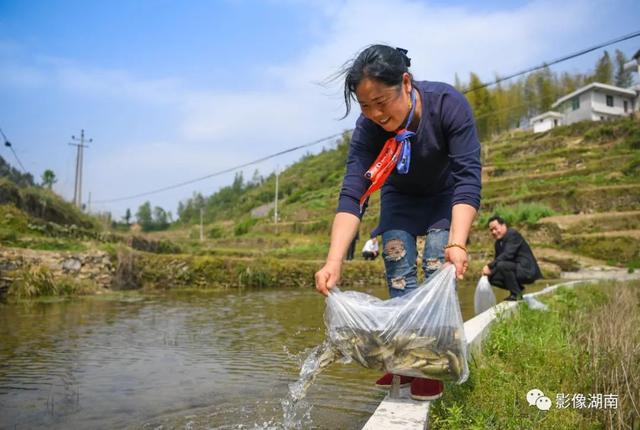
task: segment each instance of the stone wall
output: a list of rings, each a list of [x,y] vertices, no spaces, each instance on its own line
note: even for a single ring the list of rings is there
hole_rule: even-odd
[[[115,266],[107,252],[95,250],[85,252],[51,251],[36,251],[28,249],[0,248],[0,293],[5,291],[15,280],[16,272],[25,267],[40,266],[48,268],[55,278],[61,276],[69,276],[79,280],[88,280],[103,288],[111,288],[115,271]]]

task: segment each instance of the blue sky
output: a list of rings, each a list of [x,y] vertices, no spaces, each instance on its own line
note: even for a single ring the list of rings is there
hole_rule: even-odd
[[[408,48],[416,78],[452,82],[456,71],[464,80],[472,70],[488,81],[497,73],[511,73],[640,29],[640,2],[627,0],[595,1],[568,0],[561,3],[545,0],[504,2],[348,0],[342,1],[263,0],[175,1],[0,1],[0,127],[8,137],[26,168],[38,178],[45,169],[54,169],[59,179],[54,189],[69,200],[73,194],[75,151],[67,142],[83,128],[93,141],[85,153],[83,201],[91,191],[94,212],[108,210],[119,218],[128,207],[134,211],[145,199],[174,212],[178,201],[197,191],[207,195],[232,181],[233,173],[144,198],[99,205],[95,200],[106,200],[139,193],[195,178],[351,128],[356,115],[338,122],[343,110],[339,84],[318,85],[362,47],[380,42]],[[265,175],[300,158],[303,150],[247,169],[244,177],[250,177],[255,168]],[[602,50],[556,66],[554,70],[589,72]],[[640,49],[640,37],[609,48],[612,53],[617,47],[629,55]],[[0,154],[11,163],[14,156],[2,146]]]

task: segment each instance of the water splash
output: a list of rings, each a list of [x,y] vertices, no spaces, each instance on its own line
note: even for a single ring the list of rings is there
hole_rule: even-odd
[[[289,385],[289,396],[281,401],[283,413],[283,422],[284,430],[306,428],[311,424],[311,412],[312,406],[303,400],[306,396],[307,391],[321,372],[340,357],[339,353],[327,340],[314,348],[303,362],[299,375],[299,379],[295,382]]]

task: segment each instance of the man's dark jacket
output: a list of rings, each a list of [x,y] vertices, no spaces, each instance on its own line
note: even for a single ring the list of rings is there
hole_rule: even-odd
[[[510,261],[516,263],[516,276],[519,281],[529,283],[541,278],[542,276],[540,269],[530,247],[519,232],[513,229],[509,228],[503,238],[495,242],[495,259],[488,266],[493,272],[499,261]]]

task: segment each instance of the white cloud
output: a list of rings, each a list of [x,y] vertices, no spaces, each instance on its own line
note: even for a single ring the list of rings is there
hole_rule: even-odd
[[[324,35],[302,55],[285,64],[274,64],[262,71],[269,88],[254,88],[244,91],[223,91],[218,88],[196,87],[178,77],[139,77],[127,71],[83,66],[77,62],[48,57],[37,57],[33,61],[13,60],[0,65],[0,79],[5,80],[4,85],[50,87],[95,99],[120,100],[140,105],[141,116],[146,106],[166,111],[167,122],[138,125],[137,139],[95,157],[92,169],[94,194],[103,197],[134,194],[189,179],[239,164],[352,127],[356,112],[343,122],[335,121],[343,114],[341,81],[335,81],[327,89],[316,84],[333,74],[362,47],[372,43],[388,43],[409,49],[415,78],[453,82],[454,72],[467,81],[469,70],[478,73],[483,80],[491,80],[495,71],[504,74],[532,66],[595,42],[584,37],[592,28],[611,23],[601,22],[602,8],[616,8],[610,3],[567,0],[562,5],[546,0],[533,1],[523,6],[500,10],[479,12],[468,7],[451,7],[415,1],[352,0],[332,2],[314,2],[315,11],[325,22]],[[189,196],[196,186],[159,198],[166,208],[175,203],[175,195]],[[165,130],[173,139],[159,140],[153,132],[145,137],[144,128]],[[126,202],[112,207],[119,213],[138,203]],[[276,160],[257,167],[264,172],[281,162]],[[0,50],[0,59],[10,57],[11,50]],[[114,170],[118,172],[118,178],[106,182]],[[302,154],[295,154],[285,160],[297,159]],[[230,176],[218,183],[230,183]]]
[[[181,80],[172,77],[154,78],[139,78],[124,70],[110,69],[86,66],[72,60],[49,56],[37,55],[30,58],[25,54],[24,50],[14,45],[11,49],[0,49],[0,85],[7,87],[14,87],[32,89],[44,88],[62,90],[92,98],[124,99],[130,101],[154,104],[167,104],[175,102],[183,92]]]
[[[203,93],[188,97],[183,131],[187,139],[213,139],[235,145],[239,150],[248,149],[257,141],[274,151],[287,146],[291,135],[303,140],[310,140],[353,125],[353,117],[340,123],[334,120],[343,114],[341,80],[333,81],[327,89],[316,84],[333,74],[362,47],[372,43],[389,43],[408,48],[413,59],[413,72],[418,79],[443,80],[452,82],[455,71],[459,71],[462,79],[468,79],[468,71],[476,71],[484,79],[491,79],[494,72],[510,72],[530,65],[547,52],[553,52],[551,40],[560,40],[565,32],[579,32],[585,30],[595,10],[583,2],[566,2],[561,9],[546,1],[533,2],[526,6],[508,11],[480,13],[460,7],[432,6],[421,2],[409,1],[391,3],[381,0],[355,0],[344,2],[332,2],[317,7],[327,18],[326,36],[322,42],[310,47],[302,57],[296,58],[287,64],[274,65],[265,71],[270,79],[280,82],[279,91],[217,94]]]
[[[456,71],[466,78],[469,71],[475,71],[485,78],[490,78],[494,72],[506,73],[542,61],[541,55],[558,56],[558,44],[564,40],[566,35],[574,36],[590,29],[598,9],[598,2],[564,1],[561,8],[548,1],[537,1],[516,9],[496,12],[479,12],[468,8],[441,6],[431,6],[427,3],[408,1],[392,3],[380,0],[355,0],[345,2],[341,8],[332,12],[328,17],[331,27],[327,32],[327,38],[320,44],[311,48],[305,57],[285,68],[280,68],[281,74],[300,82],[317,79],[333,72],[356,51],[371,43],[386,43],[407,48],[413,60],[412,68],[417,78],[451,81]]]

